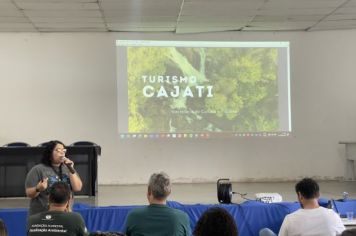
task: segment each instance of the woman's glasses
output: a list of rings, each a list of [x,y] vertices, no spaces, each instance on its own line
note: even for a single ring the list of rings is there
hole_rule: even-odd
[[[56,148],[55,151],[58,152],[65,152],[68,150],[64,148]]]

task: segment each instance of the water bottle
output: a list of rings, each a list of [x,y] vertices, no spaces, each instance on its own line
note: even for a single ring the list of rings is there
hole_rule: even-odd
[[[334,204],[333,206],[332,200],[329,200],[327,206],[327,208],[332,209],[334,209]]]
[[[344,192],[342,193],[343,201],[347,201],[349,194],[348,192]]]

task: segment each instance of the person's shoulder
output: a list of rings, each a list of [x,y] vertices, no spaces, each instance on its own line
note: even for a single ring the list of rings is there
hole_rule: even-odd
[[[28,222],[31,223],[38,221],[44,218],[44,215],[48,214],[48,212],[39,212],[41,213],[37,213],[29,216],[28,218]]]
[[[27,174],[26,176],[25,185],[26,188],[30,187],[34,187],[38,182],[42,177],[43,179],[43,173],[46,172],[46,166],[43,164],[38,164],[34,166],[33,166]]]
[[[187,214],[185,212],[179,209],[173,208],[169,208],[173,210],[171,211],[173,211],[177,214],[180,215],[184,214],[182,215]]]
[[[142,206],[144,207],[139,207],[131,209],[128,214],[128,216],[134,216],[144,214],[147,212],[147,206]]]
[[[63,214],[69,215],[67,216],[70,217],[74,219],[81,219],[82,221],[83,218],[80,213],[74,212],[67,212]]]
[[[320,215],[331,216],[335,216],[333,215],[337,216],[337,215],[333,209],[331,209],[320,206],[320,207],[317,208],[313,210],[314,212],[314,214]]]
[[[340,218],[338,214],[332,209],[325,208],[323,207],[319,207],[322,208],[321,211],[323,214],[329,216],[331,218],[335,218],[339,219]]]
[[[304,209],[299,209],[291,213],[286,215],[284,219],[285,222],[292,221],[290,220],[295,220],[299,218],[303,218],[305,216],[302,216],[306,213],[302,210]]]
[[[335,213],[336,212],[332,209],[327,208],[323,207],[319,207],[318,209],[323,212],[331,214]]]
[[[37,213],[29,216],[28,218],[29,220],[33,219],[38,218],[44,213],[42,211],[41,213]]]
[[[337,214],[331,209],[329,209],[322,207],[317,207],[319,208],[311,209],[299,209],[296,211],[288,215],[284,218],[290,220],[302,219],[306,220],[305,219],[310,217],[311,218],[315,217],[316,215],[320,216],[331,215]]]
[[[132,224],[129,222],[135,222],[136,220],[141,218],[149,214],[147,210],[147,207],[139,207],[129,210],[129,211],[126,217],[126,224]]]
[[[173,208],[171,208],[173,212],[177,217],[184,218],[188,218],[188,217],[187,213],[181,210]]]
[[[55,211],[54,212],[48,211],[45,216],[43,216],[44,218],[53,217],[58,219],[63,220],[67,222],[71,222],[76,224],[79,222],[84,221],[82,217],[79,213],[75,212],[71,212]],[[47,216],[48,215],[50,216]]]
[[[36,171],[45,169],[50,168],[50,167],[43,164],[44,163],[38,163],[40,164],[35,164],[37,165],[33,166],[32,170],[35,170]]]

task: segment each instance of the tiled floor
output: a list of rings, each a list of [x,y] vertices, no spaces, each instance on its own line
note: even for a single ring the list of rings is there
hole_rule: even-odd
[[[98,206],[129,205],[141,205],[147,203],[146,197],[147,185],[126,185],[114,186],[100,185],[98,191],[97,197],[76,196],[75,201]],[[217,188],[216,184],[210,183],[205,184],[174,184],[172,188],[172,193],[168,200],[175,201],[186,204],[193,204],[197,203],[208,204],[213,204],[218,203],[217,196]],[[255,193],[279,193],[282,197],[284,201],[296,201],[297,199],[294,190],[295,182],[274,182],[272,183],[233,183],[232,190],[239,193],[244,194],[246,193],[246,198],[251,199],[255,199]],[[319,182],[321,191],[321,197],[337,199],[342,198],[343,192],[348,192],[350,198],[356,198],[356,182],[348,181],[324,181]],[[0,198],[0,208],[19,208],[28,207],[28,199],[24,198]],[[240,203],[245,200],[239,195],[235,194],[231,200],[235,203]]]

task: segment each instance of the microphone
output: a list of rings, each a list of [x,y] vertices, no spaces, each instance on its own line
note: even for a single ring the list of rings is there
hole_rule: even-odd
[[[72,165],[70,164],[72,163],[65,163],[65,160],[68,158],[64,157],[62,159],[64,163],[67,167],[72,175],[73,174],[76,172],[76,171]]]

